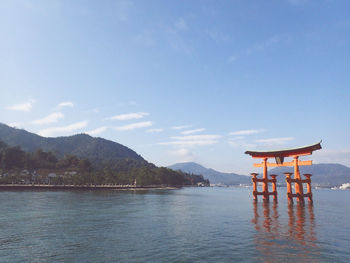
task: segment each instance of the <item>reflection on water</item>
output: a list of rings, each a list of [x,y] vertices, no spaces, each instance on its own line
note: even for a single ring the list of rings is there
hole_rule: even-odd
[[[319,262],[319,249],[316,244],[317,238],[315,232],[315,217],[312,204],[292,204],[287,207],[287,218],[281,216],[278,207],[278,203],[261,203],[253,202],[253,210],[254,216],[251,222],[257,231],[255,237],[254,236],[257,251],[259,251],[259,260],[266,262],[296,261],[301,262]]]

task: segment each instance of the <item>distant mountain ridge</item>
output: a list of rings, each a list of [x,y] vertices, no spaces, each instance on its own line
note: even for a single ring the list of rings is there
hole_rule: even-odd
[[[350,183],[350,168],[344,165],[328,163],[324,163],[320,164],[314,164],[310,166],[300,166],[300,174],[308,173],[312,174],[312,186],[332,187],[336,186],[337,187],[345,183]],[[192,162],[185,163],[178,163],[167,167],[176,170],[180,170],[184,172],[197,174],[201,174],[205,179],[209,179],[212,184],[223,184],[227,185],[250,184],[251,180],[249,176],[240,175],[233,173],[225,173],[219,172],[213,169],[203,167],[202,165]],[[268,171],[268,174],[278,174],[277,183],[280,185],[285,185],[285,177],[284,172],[294,172],[294,167],[277,167]]]
[[[328,187],[339,186],[345,183],[350,183],[350,168],[344,165],[333,163],[323,163],[319,164],[314,164],[310,166],[300,166],[299,169],[301,175],[307,173],[312,174],[311,180],[313,185],[328,186]],[[277,167],[270,170],[268,174],[275,174],[279,175],[277,178],[278,183],[285,184],[285,177],[284,172],[290,172],[294,173],[294,167]]]
[[[24,151],[33,152],[39,148],[45,151],[50,151],[55,152],[58,156],[71,155],[75,155],[81,158],[86,158],[90,160],[94,163],[100,163],[106,160],[131,159],[142,162],[146,162],[143,158],[134,151],[125,146],[115,142],[101,138],[92,137],[86,134],[80,134],[71,136],[50,138],[40,136],[22,129],[18,129],[10,127],[4,124],[0,123],[0,140],[11,146],[20,146]]]
[[[248,184],[251,182],[251,178],[247,176],[235,174],[236,173],[226,173],[220,172],[210,168],[206,168],[203,166],[197,163],[191,162],[187,162],[183,163],[177,163],[167,167],[174,170],[181,170],[179,171],[190,173],[203,175],[204,178],[209,180],[211,184],[220,184],[231,185]]]

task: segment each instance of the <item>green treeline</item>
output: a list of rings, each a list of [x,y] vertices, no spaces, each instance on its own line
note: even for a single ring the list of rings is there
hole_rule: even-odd
[[[93,164],[89,160],[72,155],[66,155],[59,159],[56,154],[52,152],[46,152],[38,149],[34,152],[25,152],[19,147],[10,147],[0,140],[0,184],[43,184],[66,185],[100,185],[104,184],[133,185],[135,184],[140,186],[153,185],[194,185],[200,182],[206,184],[210,183],[200,175],[189,174],[162,167],[158,167],[147,162],[133,159],[126,159],[106,160],[98,164]]]

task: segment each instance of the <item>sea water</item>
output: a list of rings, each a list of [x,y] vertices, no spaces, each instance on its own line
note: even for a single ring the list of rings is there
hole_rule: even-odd
[[[279,188],[279,203],[271,202],[267,204],[252,202],[251,188],[184,188],[176,190],[117,191],[0,191],[0,262],[350,262],[350,191],[330,190],[313,190],[314,198],[314,206],[296,204],[288,206],[284,188]]]

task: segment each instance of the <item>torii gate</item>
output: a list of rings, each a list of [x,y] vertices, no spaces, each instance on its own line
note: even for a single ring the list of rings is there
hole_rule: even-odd
[[[257,195],[263,195],[263,201],[269,201],[269,196],[273,194],[275,202],[277,200],[276,175],[270,175],[272,179],[268,179],[267,167],[294,166],[294,179],[291,178],[292,173],[283,173],[286,175],[287,191],[287,197],[289,202],[293,203],[293,197],[297,197],[297,202],[304,202],[304,197],[308,197],[309,202],[312,202],[311,181],[311,174],[304,174],[306,179],[301,179],[299,170],[299,166],[304,165],[312,165],[312,160],[304,161],[299,160],[300,155],[301,156],[311,155],[313,151],[321,149],[321,142],[312,145],[296,148],[273,151],[246,151],[245,154],[249,154],[254,158],[259,158],[263,159],[262,163],[255,163],[253,167],[263,167],[263,178],[261,179],[256,178],[258,174],[256,173],[251,173],[253,185],[253,196],[254,200],[257,200]],[[257,182],[262,182],[262,192],[257,191]],[[303,183],[307,183],[307,194],[303,194]],[[288,162],[284,162],[284,158],[292,157],[294,161]],[[268,192],[268,183],[272,182],[272,192]],[[275,158],[276,163],[269,163],[267,158]],[[291,183],[294,183],[295,194],[292,193]]]

